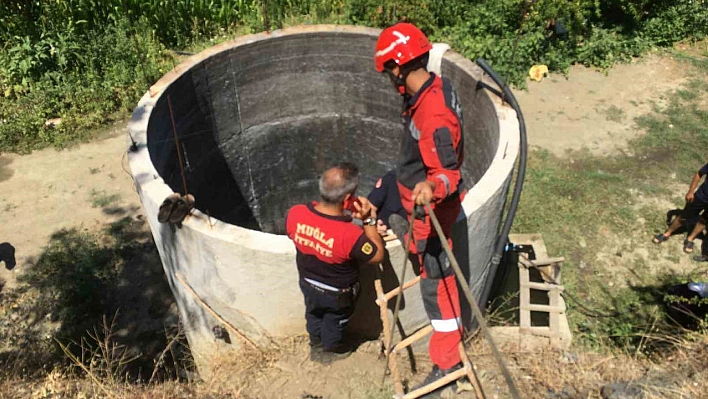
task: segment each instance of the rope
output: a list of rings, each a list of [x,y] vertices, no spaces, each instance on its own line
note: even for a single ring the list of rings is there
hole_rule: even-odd
[[[213,130],[209,129],[204,129],[196,131],[185,134],[180,134],[180,137],[183,141],[183,139],[192,137],[196,136],[200,136],[205,132],[210,132]],[[150,144],[157,144],[170,141],[174,141],[176,139],[172,138],[166,138],[168,139],[158,140],[150,140]]]
[[[131,179],[133,183],[132,188],[135,193],[138,193],[137,186],[135,179],[131,173],[126,169],[125,164],[126,155],[131,151],[130,147],[129,149],[125,151],[121,157],[121,167],[124,173],[126,173]]]
[[[183,185],[184,191],[184,195],[188,195],[187,183],[183,165],[182,154],[180,147],[179,140],[177,135],[176,126],[174,120],[173,110],[171,102],[171,96],[168,95],[167,98],[168,102],[168,106],[170,113],[171,123],[174,137],[178,158]]]
[[[522,10],[522,14],[520,19],[519,26],[516,37],[513,50],[510,59],[509,65],[513,65],[518,47],[523,27],[524,21],[525,23],[526,16],[530,8],[538,0],[531,0],[525,2],[524,9]]]
[[[450,247],[440,224],[430,204],[424,204],[427,210],[443,247],[446,252],[461,286],[482,331],[492,351],[493,356],[497,362],[509,388],[511,395],[514,399],[519,399],[521,398],[512,376],[507,367],[502,356],[494,342],[488,327],[477,302],[473,300],[470,288]]]

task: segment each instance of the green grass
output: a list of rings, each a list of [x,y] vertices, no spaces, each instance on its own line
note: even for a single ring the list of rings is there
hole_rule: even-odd
[[[620,108],[614,105],[613,105],[602,111],[605,113],[606,117],[607,120],[619,123],[623,122],[625,118],[625,111]]]
[[[708,52],[704,52],[702,57],[698,57],[691,55],[685,53],[680,51],[673,51],[674,56],[679,60],[686,61],[690,63],[694,67],[698,69],[699,71],[708,72]]]
[[[100,190],[92,189],[90,193],[89,199],[91,203],[93,208],[105,208],[113,204],[121,199],[121,195],[116,193],[112,194],[108,194],[105,190]]]
[[[662,292],[669,285],[692,279],[692,275],[675,275],[669,271],[651,274],[647,264],[618,260],[633,276],[626,281],[609,280],[610,272],[595,264],[596,253],[617,246],[610,256],[619,256],[634,249],[635,244],[649,240],[651,235],[665,229],[665,210],[639,203],[638,196],[672,198],[677,206],[682,206],[683,191],[676,193],[669,189],[677,183],[688,186],[692,176],[708,159],[708,109],[699,106],[708,96],[708,85],[705,79],[691,81],[670,96],[664,108],[636,120],[636,126],[647,132],[629,143],[626,154],[603,157],[594,156],[585,151],[577,151],[561,158],[541,149],[530,154],[525,185],[514,230],[527,233],[542,233],[550,256],[565,256],[564,282],[569,292],[581,298],[585,305],[605,313],[619,311],[620,316],[609,318],[588,316],[570,300],[568,315],[579,343],[594,347],[616,346],[635,351],[641,340],[641,333],[652,325],[669,333],[678,331],[665,320]],[[677,262],[681,253],[669,254],[669,261]],[[619,118],[620,112],[610,111],[608,118]],[[637,223],[639,218],[644,218],[644,224]]]

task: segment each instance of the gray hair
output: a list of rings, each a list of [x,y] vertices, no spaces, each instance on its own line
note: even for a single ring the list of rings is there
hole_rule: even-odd
[[[359,172],[357,166],[351,163],[340,163],[329,169],[323,174],[319,181],[319,189],[323,202],[330,204],[342,204],[347,194],[353,194],[357,189],[359,181]]]

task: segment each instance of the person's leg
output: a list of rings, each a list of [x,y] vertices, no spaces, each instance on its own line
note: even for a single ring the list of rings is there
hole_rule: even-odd
[[[694,248],[694,240],[703,230],[706,226],[704,216],[699,216],[696,221],[696,225],[692,231],[688,236],[684,242],[684,252],[688,253],[692,253]],[[693,217],[697,216],[701,212],[705,213],[705,209],[708,208],[708,203],[704,202],[699,198],[697,196],[691,204],[691,213]],[[688,213],[685,218],[688,219]]]
[[[670,237],[677,229],[681,227],[681,226],[685,220],[685,219],[682,215],[678,215],[678,216],[674,218],[671,224],[665,232],[663,233],[665,237]]]
[[[389,228],[393,227],[389,223],[389,217],[393,214],[401,214],[405,215],[405,210],[402,204],[396,180],[395,169],[388,172],[384,175],[376,182],[374,187],[367,197],[371,203],[377,210],[378,221],[383,226]]]
[[[422,256],[424,272],[421,276],[421,292],[423,296],[424,307],[433,327],[433,333],[430,340],[429,351],[431,361],[443,371],[451,368],[460,362],[458,347],[461,337],[460,302],[455,277],[448,258],[442,249],[438,237],[432,237],[426,247],[426,253]]]
[[[441,316],[437,319],[431,319],[434,330],[430,340],[429,351],[431,361],[443,370],[448,370],[456,366],[461,362],[458,346],[461,340],[461,326],[459,298],[455,276],[451,275],[443,279],[437,280],[437,307]]]
[[[433,328],[429,344],[429,355],[434,366],[430,372],[416,389],[430,384],[459,368],[461,363],[458,346],[461,340],[461,325],[459,299],[456,281],[454,275],[439,279],[426,278],[426,273],[424,270],[420,284],[425,308]],[[440,394],[452,384],[447,384],[431,392],[432,397]]]
[[[336,353],[342,353],[349,352],[349,347],[344,344],[344,331],[353,312],[347,309],[334,312],[328,312],[324,315],[322,332],[323,344],[323,349],[326,351]]]
[[[337,353],[344,353],[350,350],[344,343],[344,331],[349,323],[349,319],[354,312],[354,305],[355,299],[353,293],[348,293],[338,297],[332,296],[327,312],[324,315],[322,326],[322,346],[325,351]]]
[[[311,287],[307,282],[301,281],[300,286],[304,296],[306,310],[305,314],[306,324],[306,329],[309,335],[310,346],[315,347],[320,347],[322,343],[322,338],[321,340],[324,310],[320,305],[320,297],[322,294]]]
[[[692,232],[687,238],[687,240],[692,242],[705,228],[706,226],[704,219],[702,217],[698,219],[698,220],[695,227]]]
[[[706,226],[705,222],[701,216],[697,221],[696,225],[693,230],[689,235],[684,242],[684,247],[683,249],[685,253],[692,253],[694,249],[694,239],[703,231]]]
[[[673,220],[671,224],[665,232],[657,235],[652,240],[655,244],[659,244],[669,239],[672,234],[681,227],[684,222],[688,219],[695,216],[700,212],[701,208],[695,203],[696,199],[694,202],[687,202],[685,206],[680,215],[676,216]]]
[[[708,262],[708,237],[704,236],[702,240],[701,247],[701,254],[693,257],[694,261],[701,262]],[[703,214],[700,219],[700,223],[706,224]]]

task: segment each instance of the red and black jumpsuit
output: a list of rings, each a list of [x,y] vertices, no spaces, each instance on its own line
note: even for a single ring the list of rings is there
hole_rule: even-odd
[[[415,205],[411,198],[412,191],[417,183],[427,180],[435,184],[432,206],[451,247],[453,242],[449,239],[453,224],[461,211],[461,202],[458,190],[461,179],[460,169],[463,159],[462,111],[459,99],[449,80],[431,73],[430,77],[416,94],[406,101],[402,116],[404,125],[400,159],[396,172],[397,183],[401,196],[401,201],[409,216]],[[411,244],[411,252],[417,254],[421,269],[421,290],[425,308],[434,330],[430,341],[429,352],[431,360],[441,369],[448,369],[460,363],[458,348],[461,337],[460,303],[454,272],[427,213],[424,220],[415,219],[413,230],[414,240]]]

